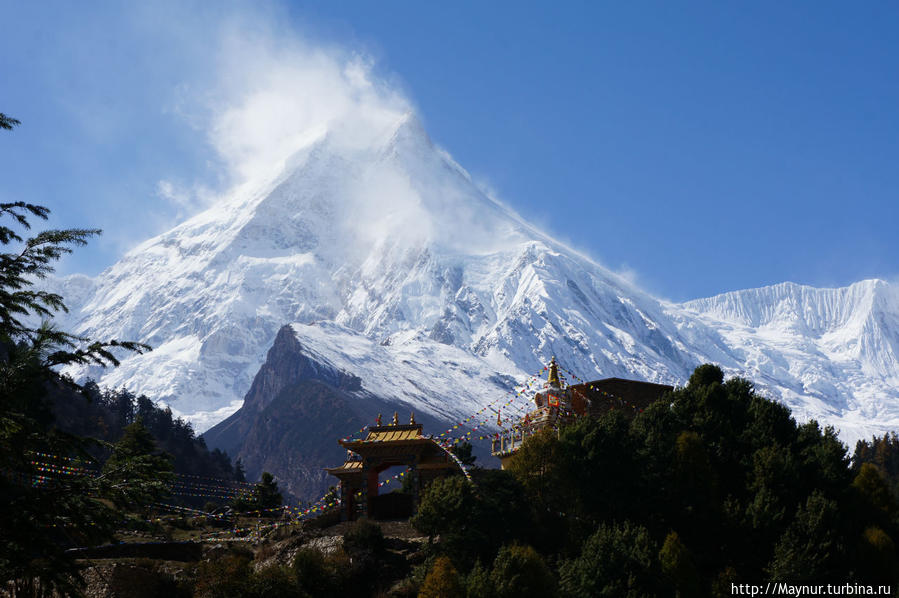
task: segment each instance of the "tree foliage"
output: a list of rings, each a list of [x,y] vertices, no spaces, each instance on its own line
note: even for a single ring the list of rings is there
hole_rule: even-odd
[[[523,489],[508,472],[493,470],[474,471],[475,487],[462,476],[452,476],[434,481],[424,490],[418,512],[411,520],[413,527],[432,538],[440,537],[439,549],[450,557],[453,561],[467,570],[478,560],[482,562],[492,562],[501,545],[512,540],[526,540],[532,530],[530,512],[522,499]]]
[[[719,595],[737,581],[890,580],[897,577],[895,540],[899,537],[896,500],[887,474],[895,464],[893,436],[858,445],[852,465],[835,431],[814,421],[798,424],[785,406],[758,395],[749,381],[737,378],[726,379],[718,366],[704,364],[695,370],[689,382],[638,413],[611,410],[597,418],[582,418],[558,430],[546,430],[529,438],[512,459],[508,470],[493,473],[503,484],[469,486],[461,478],[438,481],[425,491],[415,525],[424,533],[441,539],[436,549],[477,582],[471,589],[476,593],[499,592],[477,563],[492,563],[500,546],[517,542],[531,545],[557,570],[563,595],[621,596],[668,595],[673,590],[684,596]]]
[[[67,309],[60,295],[36,287],[36,283],[52,272],[54,262],[101,231],[94,229],[47,230],[28,237],[32,219],[47,220],[48,208],[19,201],[0,204],[0,259],[0,473],[0,496],[4,496],[4,508],[0,510],[0,527],[3,531],[3,541],[0,545],[0,577],[16,595],[40,595],[55,591],[65,594],[77,593],[80,583],[78,567],[65,552],[68,547],[94,544],[109,538],[123,515],[101,499],[109,497],[100,478],[88,474],[100,465],[90,450],[97,443],[59,430],[54,421],[51,397],[82,388],[52,369],[66,364],[117,365],[122,350],[141,352],[148,349],[144,344],[114,340],[100,342],[83,338],[55,329],[48,319]],[[17,120],[0,113],[0,129],[8,130],[19,124]]]
[[[21,123],[16,119],[8,116],[0,112],[0,129],[11,130],[15,126],[19,125]]]
[[[463,587],[459,574],[448,557],[444,556],[440,556],[435,560],[418,593],[418,598],[456,598],[463,595]]]
[[[451,451],[459,460],[463,464],[467,466],[473,466],[477,458],[477,457],[473,455],[473,447],[471,443],[467,441],[463,441],[452,446]]]
[[[231,507],[237,511],[268,511],[270,515],[276,509],[282,505],[283,497],[279,490],[277,482],[274,477],[270,472],[263,472],[258,483],[257,482],[249,494],[243,494],[232,500]]]
[[[655,595],[661,588],[656,556],[659,550],[646,528],[625,522],[621,525],[602,525],[587,541],[578,557],[564,563],[561,568],[561,583],[564,594],[570,596],[596,596],[609,597],[626,596],[631,597]]]
[[[155,439],[143,424],[141,418],[126,426],[123,437],[115,444],[112,454],[107,460],[103,467],[100,478],[105,495],[121,508],[137,509],[157,502],[169,495],[173,478],[173,468],[171,456],[166,454],[159,454]]]
[[[556,595],[557,585],[552,572],[543,559],[534,548],[525,545],[511,544],[500,549],[494,562],[490,577],[491,584],[498,598],[550,598]]]

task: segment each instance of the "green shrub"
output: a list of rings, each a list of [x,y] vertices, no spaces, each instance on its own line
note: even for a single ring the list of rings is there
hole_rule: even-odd
[[[587,596],[615,597],[622,596],[652,596],[661,586],[656,557],[658,550],[645,527],[625,523],[621,525],[602,525],[585,543],[579,557],[564,563],[561,568],[561,586],[565,595],[576,597]]]
[[[501,547],[494,563],[489,579],[498,598],[544,598],[556,595],[556,581],[552,573],[542,558],[532,547],[514,544]]]
[[[443,556],[436,558],[431,569],[424,581],[418,594],[418,598],[456,598],[463,595],[463,588],[457,571],[448,557]]]

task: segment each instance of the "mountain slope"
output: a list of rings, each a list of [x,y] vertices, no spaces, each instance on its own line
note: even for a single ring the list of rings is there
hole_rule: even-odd
[[[852,437],[896,424],[898,301],[895,289],[877,280],[834,291],[782,285],[678,304],[657,300],[598,264],[546,236],[484,193],[446,153],[434,146],[414,115],[397,116],[395,125],[371,133],[365,143],[350,142],[335,131],[323,132],[289,159],[281,176],[261,186],[240,188],[208,210],[140,246],[79,291],[85,298],[64,325],[86,336],[137,339],[157,347],[150,355],[126,357],[121,367],[110,372],[71,369],[75,376],[94,375],[105,385],[122,385],[162,400],[204,429],[237,410],[283,326],[289,323],[305,354],[358,378],[369,399],[389,399],[443,422],[466,416],[540,368],[554,354],[565,367],[585,379],[616,376],[673,384],[683,383],[696,365],[709,360],[758,380],[765,390],[788,401],[800,417],[817,417],[844,427]],[[378,363],[390,364],[396,378],[410,383],[391,387]]]
[[[839,425],[845,439],[866,436],[876,430],[899,429],[899,290],[880,280],[867,280],[843,288],[821,289],[789,283],[729,293],[685,303],[683,307],[697,316],[706,325],[719,331],[740,361],[742,374],[772,390],[802,418],[814,417]]]

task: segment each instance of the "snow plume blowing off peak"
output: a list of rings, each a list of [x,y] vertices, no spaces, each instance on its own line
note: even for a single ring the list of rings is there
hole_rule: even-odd
[[[223,172],[220,177],[229,190],[219,193],[185,191],[170,181],[159,181],[160,194],[182,204],[184,196],[203,197],[194,207],[205,208],[229,200],[242,203],[265,194],[300,168],[326,167],[341,171],[346,164],[371,163],[371,168],[358,170],[342,191],[340,215],[349,214],[354,222],[342,222],[340,229],[359,241],[358,245],[390,242],[419,245],[429,242],[452,249],[462,247],[493,251],[497,240],[494,214],[507,221],[506,210],[480,192],[475,199],[458,197],[456,177],[471,178],[444,151],[432,146],[414,105],[393,75],[381,73],[371,55],[334,44],[311,41],[281,24],[285,20],[271,4],[267,13],[247,10],[217,19],[210,44],[217,50],[207,68],[211,74],[203,89],[184,92],[177,110],[206,138]],[[326,154],[332,157],[331,164],[315,164]],[[502,232],[515,233],[505,225]],[[445,221],[458,225],[448,229]]]
[[[248,3],[228,2],[209,8],[197,5],[167,5],[162,9],[147,6],[136,9],[151,36],[177,47],[185,65],[171,65],[185,74],[169,109],[205,138],[216,170],[214,187],[231,189],[230,193],[209,191],[210,182],[182,184],[167,180],[159,181],[159,193],[165,199],[197,209],[207,207],[225,197],[261,186],[282,172],[288,158],[327,135],[332,143],[351,149],[370,145],[415,108],[393,75],[378,72],[375,61],[367,52],[317,38],[289,16],[287,8],[275,2]],[[164,10],[168,18],[158,19],[157,10]]]
[[[349,55],[306,47],[297,41],[273,47],[263,41],[249,40],[242,36],[227,39],[222,68],[229,72],[243,73],[241,77],[226,79],[225,94],[230,97],[226,104],[213,104],[209,139],[231,172],[243,180],[256,180],[270,176],[283,167],[287,158],[327,134],[333,143],[352,149],[369,145],[413,108],[408,101],[373,75],[371,60],[357,54]]]

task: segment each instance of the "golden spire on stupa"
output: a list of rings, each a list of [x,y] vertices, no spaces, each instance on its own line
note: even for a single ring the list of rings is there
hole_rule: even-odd
[[[548,378],[548,385],[557,387],[561,388],[561,384],[558,371],[558,367],[554,355],[551,360]]]

